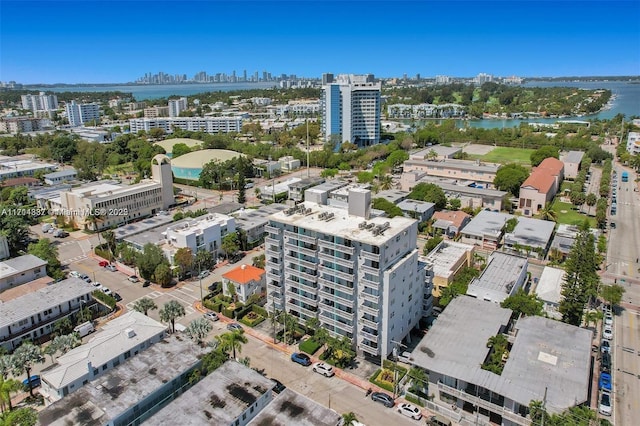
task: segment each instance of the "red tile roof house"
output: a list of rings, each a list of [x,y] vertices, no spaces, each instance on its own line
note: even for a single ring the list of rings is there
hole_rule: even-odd
[[[519,203],[518,208],[526,216],[532,216],[538,213],[547,203],[552,201],[560,186],[564,177],[564,165],[560,160],[553,158],[546,158],[538,167],[534,168],[531,174],[523,183],[520,188]]]
[[[247,303],[247,301],[252,294],[260,294],[265,291],[266,281],[266,271],[262,269],[249,265],[243,264],[223,275],[223,294],[226,296],[231,296],[228,286],[230,282],[234,286],[238,302]]]
[[[445,235],[446,235],[450,238],[454,238],[459,232],[471,219],[470,215],[462,211],[451,211],[445,210],[443,211],[435,212],[432,218],[434,221],[432,227],[436,229],[442,229]]]

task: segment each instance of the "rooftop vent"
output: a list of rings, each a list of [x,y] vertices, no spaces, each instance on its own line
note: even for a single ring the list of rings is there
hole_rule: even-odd
[[[125,330],[125,334],[128,338],[132,338],[136,336],[136,334],[134,330],[130,328],[126,329]]]

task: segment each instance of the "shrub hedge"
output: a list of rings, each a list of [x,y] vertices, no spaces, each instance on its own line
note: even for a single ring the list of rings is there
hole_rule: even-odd
[[[421,402],[420,399],[412,395],[408,394],[407,393],[404,397],[407,401],[411,402],[418,406],[422,407],[426,406]]]
[[[114,308],[116,304],[116,300],[112,296],[108,295],[103,292],[99,290],[96,290],[92,292],[93,297],[99,301],[103,302],[107,306],[112,309]]]
[[[375,373],[370,377],[369,382],[374,384],[380,387],[381,388],[386,390],[390,392],[393,392],[393,386],[388,384],[389,383],[381,382],[377,381],[377,377],[379,376],[382,371],[382,369],[377,369]]]
[[[265,320],[265,319],[262,315],[255,313],[254,313],[257,317],[253,319],[248,318],[248,314],[242,317],[239,321],[244,324],[250,327],[253,327],[259,324]]]

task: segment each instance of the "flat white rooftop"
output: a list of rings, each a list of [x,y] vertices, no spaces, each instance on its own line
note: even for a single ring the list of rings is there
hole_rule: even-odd
[[[464,256],[468,252],[473,251],[474,247],[471,245],[450,241],[443,241],[433,250],[426,256],[421,256],[420,260],[432,265],[435,276],[442,277],[449,277],[454,273],[453,268],[460,258]]]
[[[368,219],[349,215],[347,210],[341,208],[316,204],[311,202],[305,202],[298,205],[308,210],[309,214],[296,213],[288,215],[287,210],[274,214],[269,219],[324,234],[334,235],[372,245],[380,245],[393,238],[417,221],[403,217],[386,218],[378,217]],[[383,233],[376,235],[369,229],[359,228],[363,221],[376,226],[389,224],[387,229]],[[329,220],[320,216],[321,213],[332,215]]]

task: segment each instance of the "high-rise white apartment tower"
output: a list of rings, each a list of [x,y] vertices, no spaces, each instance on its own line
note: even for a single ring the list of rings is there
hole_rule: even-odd
[[[425,278],[424,265],[419,266],[416,244],[417,220],[401,217],[387,218],[383,217],[369,218],[371,194],[367,189],[350,189],[348,209],[316,204],[308,201],[270,216],[266,231],[267,306],[269,310],[285,310],[296,317],[302,325],[310,317],[318,318],[320,325],[336,337],[348,336],[358,353],[376,357],[387,357],[392,351],[397,342],[401,342],[417,324],[422,314],[422,303]]]
[[[100,107],[98,103],[78,104],[74,101],[66,103],[66,112],[70,127],[78,127],[83,125],[83,124],[94,120],[99,121],[100,119]]]
[[[186,97],[181,97],[181,98],[168,101],[169,113],[169,117],[179,117],[181,112],[187,110],[188,106],[188,102]]]
[[[43,111],[47,116],[51,117],[53,111],[58,109],[58,100],[56,95],[46,95],[45,92],[39,92],[38,95],[27,94],[21,96],[22,105],[23,109],[31,110],[34,114],[36,116],[42,115]]]
[[[344,142],[351,142],[360,147],[373,145],[380,142],[380,106],[381,82],[374,82],[373,74],[361,75],[339,75],[335,77],[331,74],[324,74],[321,99],[322,123],[322,130],[325,142],[336,142],[336,149]]]

